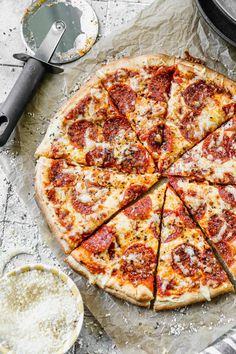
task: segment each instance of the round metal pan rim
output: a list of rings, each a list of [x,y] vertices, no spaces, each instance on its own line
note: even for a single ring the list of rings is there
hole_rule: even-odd
[[[213,0],[214,2],[221,12],[223,12],[226,17],[230,20],[234,22],[235,25],[236,23],[236,17],[235,17],[229,12],[227,8],[225,8],[219,0]]]
[[[223,30],[219,28],[216,23],[212,19],[212,14],[214,11],[214,18],[215,20],[215,15],[220,16],[222,21],[224,22],[224,29],[226,28],[230,29],[228,28],[230,27],[233,33],[234,30],[234,34],[233,38],[235,38],[236,28],[236,26],[233,21],[232,21],[227,17],[224,14],[213,1],[206,2],[205,0],[196,0],[196,3],[199,10],[203,18],[214,31],[227,42],[236,47],[236,40],[232,39],[232,36],[227,35]],[[211,17],[209,17],[209,15],[206,11],[205,13],[205,9],[204,5],[206,6],[207,4],[211,6]]]

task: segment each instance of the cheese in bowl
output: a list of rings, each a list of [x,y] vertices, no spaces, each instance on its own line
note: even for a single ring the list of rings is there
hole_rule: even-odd
[[[0,281],[0,353],[41,354],[61,354],[66,352],[73,344],[77,338],[81,329],[83,321],[83,303],[79,291],[71,279],[66,275],[60,271],[54,268],[49,268],[42,265],[33,265],[17,269],[5,275]]]

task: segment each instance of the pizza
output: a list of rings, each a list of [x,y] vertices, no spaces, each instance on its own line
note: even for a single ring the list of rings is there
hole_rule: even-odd
[[[216,249],[227,266],[233,277],[236,279],[236,185],[211,185],[206,182],[196,182],[185,179],[171,177],[170,182],[185,203],[193,216],[203,230],[205,234],[213,244]]]
[[[224,184],[236,184],[236,114],[230,120],[208,136],[208,137],[188,151],[171,166],[166,172],[168,176],[174,176],[191,177],[198,181],[206,180],[213,183]]]
[[[173,78],[168,106],[168,115],[166,118],[163,142],[158,163],[159,170],[164,171],[184,153],[195,145],[226,121],[232,117],[235,112],[236,106],[236,89],[235,84],[221,75],[209,70],[198,64],[184,62],[178,64]]]
[[[38,160],[36,168],[36,194],[37,200],[42,209],[53,232],[61,244],[65,252],[68,253],[76,247],[98,227],[122,207],[131,202],[150,188],[157,181],[158,176],[154,174],[148,175],[126,175],[110,170],[104,171],[98,168],[80,165],[72,165],[62,159],[49,159],[42,157]]]
[[[196,302],[206,300],[210,301],[212,297],[216,296],[222,293],[232,291],[233,288],[220,264],[215,257],[210,247],[205,240],[201,230],[191,218],[183,203],[172,189],[168,187],[165,200],[162,219],[161,236],[161,241],[158,264],[157,275],[157,289],[154,307],[155,310],[160,310],[174,308],[181,306],[185,306]]]
[[[163,132],[167,110],[167,105],[171,84],[175,70],[175,66],[176,58],[162,55],[154,56],[143,56],[136,58],[119,60],[103,67],[98,73],[102,80],[103,84],[114,103],[118,108],[120,112],[126,116],[136,133],[139,139],[155,160],[159,159],[159,152],[163,138]]]
[[[154,284],[154,274],[156,267],[156,262],[160,233],[160,228],[161,212],[166,188],[166,184],[164,184],[125,209],[106,224],[90,238],[86,240],[67,258],[67,262],[78,272],[87,275],[92,282],[121,298],[126,299],[133,303],[146,307],[150,306],[150,302],[153,298]]]
[[[75,162],[91,166],[98,166],[108,168],[113,168],[126,173],[150,173],[154,172],[154,163],[152,158],[144,147],[140,144],[135,133],[126,117],[120,113],[112,102],[107,92],[103,87],[99,79],[92,80],[76,94],[56,116],[52,121],[42,142],[36,152],[36,156],[43,156],[51,158],[63,158],[71,162]]]
[[[44,138],[36,152],[37,157],[35,184],[37,201],[51,230],[67,255],[66,262],[77,272],[87,277],[89,281],[115,296],[140,306],[158,310],[175,308],[202,301],[233,290],[231,283],[236,276],[236,89],[236,83],[200,64],[161,54],[157,55],[145,55],[135,58],[124,58],[102,66],[89,81],[80,88],[74,96],[67,101],[52,120]]]

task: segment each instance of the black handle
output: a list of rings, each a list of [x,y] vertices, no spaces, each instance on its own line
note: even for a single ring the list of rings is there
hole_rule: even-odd
[[[40,82],[41,82],[46,71],[46,66],[41,62],[33,58],[29,58],[24,67],[22,72],[16,82],[5,101],[0,108],[0,146],[3,146],[7,141],[15,127],[23,112],[27,104],[31,99],[35,93],[38,86]]]

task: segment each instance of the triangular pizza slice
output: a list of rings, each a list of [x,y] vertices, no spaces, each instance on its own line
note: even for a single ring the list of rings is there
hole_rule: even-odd
[[[174,74],[171,87],[170,98],[168,102],[168,114],[166,121],[164,132],[163,143],[161,147],[159,163],[158,164],[160,172],[165,170],[185,152],[191,148],[220,126],[223,123],[234,116],[236,112],[236,84],[225,77],[198,64],[187,62],[177,63],[177,68]]]
[[[197,145],[187,152],[170,167],[166,172],[168,176],[174,176],[191,177],[196,180],[202,181],[203,180],[208,180],[209,182],[223,184],[236,184],[236,116],[223,125]]]
[[[78,272],[88,277],[91,282],[103,288],[118,297],[124,299],[141,306],[148,307],[153,298],[154,284],[154,275],[156,267],[156,259],[158,248],[160,229],[161,214],[166,187],[166,183],[157,188],[132,205],[128,207],[118,214],[110,221],[99,229],[95,234],[85,241],[67,258],[67,262]]]
[[[154,309],[159,310],[170,309],[188,305],[197,302],[206,300],[210,301],[212,297],[231,291],[233,288],[220,264],[215,257],[213,251],[205,240],[202,232],[192,219],[181,201],[171,187],[168,187],[165,200],[163,212],[161,232],[161,241],[157,271],[157,288]]]
[[[163,128],[167,112],[167,105],[171,83],[175,69],[176,58],[165,55],[146,55],[134,58],[125,58],[115,61],[105,66],[96,73],[102,80],[102,82],[119,111],[127,117],[140,140],[156,161],[158,161],[160,148],[162,142],[163,132]]]
[[[61,244],[66,253],[75,248],[97,228],[116,212],[123,207],[134,200],[151,187],[158,180],[158,175],[151,174],[139,175],[125,175],[112,170],[80,165],[72,165],[62,159],[55,160],[42,157],[37,161],[35,183],[37,200],[51,229]]]
[[[232,185],[211,185],[206,182],[196,182],[188,180],[189,179],[171,177],[171,183],[186,205],[195,219],[201,227],[205,234],[214,245],[222,259],[228,267],[234,278],[236,279],[236,186]]]
[[[109,168],[113,168],[126,173],[136,173],[140,174],[153,172],[155,166],[151,156],[139,141],[129,122],[125,116],[120,113],[111,101],[106,90],[101,83],[100,79],[95,78],[82,87],[64,106],[52,121],[42,142],[36,152],[36,156],[43,156],[51,158],[65,158],[67,161],[81,163],[90,166],[97,166]]]

